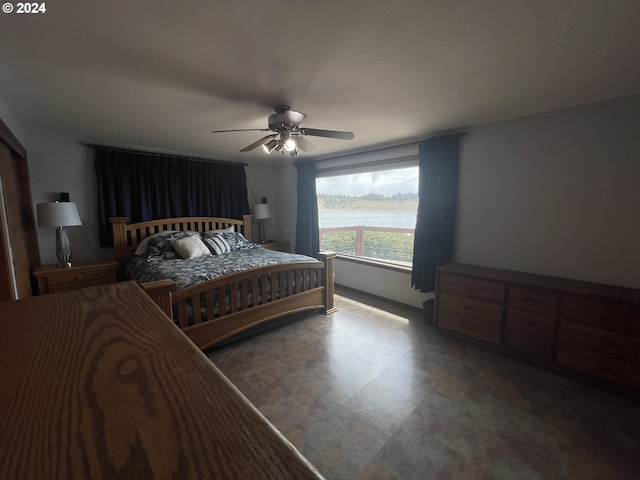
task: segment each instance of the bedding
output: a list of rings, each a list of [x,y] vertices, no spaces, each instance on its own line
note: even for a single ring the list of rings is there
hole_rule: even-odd
[[[182,258],[173,249],[171,240],[163,240],[162,236],[155,237],[148,245],[146,252],[141,255],[134,256],[127,266],[126,271],[127,277],[141,284],[159,280],[169,279],[175,282],[177,290],[232,273],[248,270],[263,266],[297,262],[320,262],[314,258],[303,255],[274,251],[263,248],[258,244],[249,242],[236,232],[221,235],[229,245],[228,236],[232,237],[236,240],[233,245],[234,250],[216,255],[201,256],[193,258]],[[210,239],[219,235],[211,234]],[[206,232],[204,236],[206,241],[207,237]]]

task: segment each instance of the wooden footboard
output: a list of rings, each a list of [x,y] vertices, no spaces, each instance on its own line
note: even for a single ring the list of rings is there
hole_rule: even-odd
[[[205,349],[231,336],[272,319],[293,313],[319,308],[326,314],[334,313],[334,253],[324,253],[319,256],[320,262],[303,262],[266,266],[207,281],[173,292],[175,286],[172,281],[163,280],[142,285],[145,291],[200,349]],[[251,241],[251,215],[245,215],[242,220],[212,217],[186,217],[156,220],[131,224],[126,224],[127,218],[110,218],[113,230],[115,256],[121,272],[132,257],[138,245],[146,238],[158,232],[173,230],[192,230],[201,232],[232,227]]]
[[[144,286],[148,293],[199,348],[203,350],[223,340],[252,327],[282,316],[307,310],[317,309],[328,315],[334,312],[334,253],[320,254],[322,263],[312,262],[272,265],[233,274],[205,282],[174,292],[168,291],[166,283],[153,282]]]

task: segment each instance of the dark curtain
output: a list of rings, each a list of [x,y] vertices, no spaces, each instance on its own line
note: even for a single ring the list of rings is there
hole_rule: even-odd
[[[414,244],[414,252],[412,278],[412,287],[423,292],[434,291],[436,268],[451,261],[454,243],[457,202],[459,140],[462,134],[453,134],[432,138],[419,145],[419,199]]]
[[[98,214],[100,246],[104,247],[113,245],[112,232],[108,217],[128,217],[131,223],[164,218],[188,216],[213,216],[239,219],[250,212],[247,195],[247,184],[244,166],[240,164],[224,163],[171,155],[157,154],[96,146],[94,159],[98,191]]]
[[[296,252],[315,257],[319,254],[319,230],[316,185],[316,171],[315,164],[311,163],[302,163],[297,165],[297,213],[296,236]]]

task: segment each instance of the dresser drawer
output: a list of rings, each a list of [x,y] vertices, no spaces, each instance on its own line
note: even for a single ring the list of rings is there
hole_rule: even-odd
[[[630,307],[576,297],[567,296],[563,299],[561,311],[562,318],[573,322],[615,332],[636,335],[640,336],[640,308],[636,307]]]
[[[479,280],[461,276],[445,274],[440,274],[439,283],[439,292],[451,294],[489,303],[501,304],[504,302],[505,286],[501,283]]]
[[[566,347],[559,347],[557,355],[557,364],[562,367],[604,380],[616,384],[630,387],[640,391],[640,369],[635,365],[605,357],[576,350]]]
[[[549,339],[555,338],[556,324],[556,318],[528,312],[511,308],[507,308],[506,327],[525,333]]]
[[[47,279],[47,282],[50,288],[55,287],[59,287],[73,284],[78,289],[77,285],[86,283],[92,285],[96,282],[101,282],[99,281],[107,282],[110,277],[111,273],[110,271],[103,270],[101,271],[92,271],[79,273],[70,272],[70,275],[60,275],[52,276]]]
[[[529,310],[540,313],[546,314],[552,316],[557,316],[560,303],[560,294],[541,290],[518,287],[509,287],[508,304],[515,307]]]
[[[496,345],[500,345],[501,341],[501,327],[474,320],[469,318],[446,312],[440,312],[438,319],[438,327],[453,331],[460,334],[480,340],[484,342]]]
[[[640,363],[640,338],[622,334],[605,331],[593,327],[567,322],[563,322],[561,328],[559,338],[559,344],[570,348],[598,354],[604,356],[626,361]]]
[[[453,295],[442,293],[439,297],[439,310],[473,318],[474,319],[500,326],[502,325],[503,309],[502,305],[495,305]]]
[[[553,354],[553,340],[547,338],[543,338],[513,330],[507,328],[505,331],[505,347],[509,350],[545,362],[551,362]]]

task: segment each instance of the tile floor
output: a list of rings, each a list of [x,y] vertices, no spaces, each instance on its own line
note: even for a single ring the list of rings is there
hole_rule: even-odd
[[[331,316],[310,313],[291,323],[207,352],[211,359],[291,442],[330,480],[362,479],[640,479],[640,401],[619,396],[435,333],[424,321],[422,313],[340,288],[335,301],[339,310]]]

